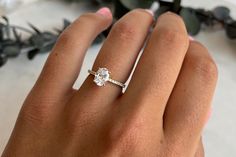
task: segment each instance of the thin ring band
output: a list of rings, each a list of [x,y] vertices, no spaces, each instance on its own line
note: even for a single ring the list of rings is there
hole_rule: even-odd
[[[108,82],[109,82],[122,88],[125,88],[126,86],[126,85],[118,81],[114,80],[111,78],[110,77],[110,72],[105,68],[99,68],[97,72],[90,70],[88,70],[88,73],[94,76],[94,82],[99,86],[105,86],[105,83]]]

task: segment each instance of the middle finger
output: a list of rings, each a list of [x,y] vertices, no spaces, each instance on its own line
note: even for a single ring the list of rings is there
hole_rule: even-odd
[[[186,53],[188,48],[189,43],[189,39],[184,23],[180,17],[172,13],[167,13],[159,17],[159,18],[152,34],[149,42],[146,47],[142,56],[141,57],[133,76],[125,94],[123,98],[124,102],[127,100],[134,103],[125,103],[124,109],[126,110],[128,108],[134,112],[137,111],[143,111],[143,113],[148,115],[141,115],[144,117],[149,117],[153,123],[158,124],[162,127],[162,120],[166,103],[167,103],[169,97],[174,86],[179,73]]]

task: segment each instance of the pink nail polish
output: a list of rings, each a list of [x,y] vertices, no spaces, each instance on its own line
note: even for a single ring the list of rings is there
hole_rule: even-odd
[[[108,17],[112,17],[112,14],[110,9],[106,7],[102,7],[104,8],[99,9],[96,13],[103,16]]]
[[[191,36],[189,36],[190,41],[195,41],[195,39]]]
[[[149,9],[145,9],[146,13],[147,11],[151,16],[155,16],[154,15],[153,11]]]

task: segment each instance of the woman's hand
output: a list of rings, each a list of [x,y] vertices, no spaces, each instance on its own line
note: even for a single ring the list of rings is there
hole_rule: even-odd
[[[190,41],[183,22],[179,16],[169,13],[162,15],[158,20],[153,31],[149,34],[150,28],[153,24],[153,16],[146,10],[139,9],[131,11],[117,22],[112,29],[96,59],[93,68],[94,72],[100,67],[105,67],[111,71],[113,78],[121,82],[126,82],[130,75],[141,49],[145,47],[144,51],[139,60],[126,91],[123,94],[121,88],[110,83],[103,87],[98,87],[93,81],[93,76],[89,75],[79,90],[73,89],[73,85],[78,77],[86,51],[96,36],[112,24],[112,14],[108,9],[104,8],[95,13],[84,14],[77,20],[63,33],[49,57],[39,78],[26,100],[23,106],[11,137],[2,157],[127,157],[204,157],[201,141],[201,133],[210,113],[211,103],[217,79],[217,67],[205,48],[197,41]],[[147,39],[147,44],[143,45]]]

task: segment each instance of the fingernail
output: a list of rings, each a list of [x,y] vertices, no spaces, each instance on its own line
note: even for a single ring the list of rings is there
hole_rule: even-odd
[[[146,13],[147,11],[151,16],[155,16],[154,15],[153,11],[149,9],[145,9]]]
[[[190,41],[195,41],[195,39],[191,36],[189,36]]]
[[[106,7],[102,7],[104,8],[99,9],[96,13],[103,16],[108,17],[112,17],[112,14],[110,9]]]

